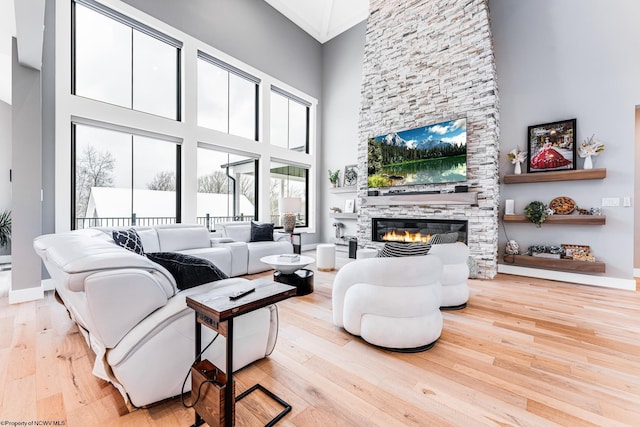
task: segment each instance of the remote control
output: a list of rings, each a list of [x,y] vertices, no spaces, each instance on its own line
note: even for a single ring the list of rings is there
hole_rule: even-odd
[[[255,288],[251,288],[251,289],[240,291],[234,293],[229,296],[229,299],[233,301],[238,299],[255,291]]]

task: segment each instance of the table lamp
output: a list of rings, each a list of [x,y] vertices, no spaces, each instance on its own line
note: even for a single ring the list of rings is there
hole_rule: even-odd
[[[279,207],[280,205],[280,211],[283,217],[283,226],[285,232],[292,233],[294,229],[297,215],[301,209],[301,198],[297,197],[284,197],[280,199]]]

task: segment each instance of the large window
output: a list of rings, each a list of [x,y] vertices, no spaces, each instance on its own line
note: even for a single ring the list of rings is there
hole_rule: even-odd
[[[250,157],[228,153],[205,147],[199,147],[197,155],[198,168],[197,211],[198,223],[206,225],[210,229],[215,229],[215,223],[219,222],[252,220],[257,217],[256,181],[257,159]]]
[[[271,129],[270,140],[272,145],[287,148],[291,150],[308,153],[309,117],[309,103],[282,90],[272,87],[271,96]]]
[[[198,125],[234,135],[254,140],[258,139],[257,131],[258,127],[258,79],[206,54],[199,52],[198,57]]]
[[[74,7],[75,29],[73,43],[74,53],[73,94],[176,120],[180,120],[179,95],[179,60],[181,43],[91,0],[76,0]]]
[[[85,125],[75,124],[74,129],[74,158],[75,212],[72,228],[80,228],[110,226],[150,225],[179,222],[178,206],[179,172],[178,166],[179,146],[175,143],[147,137]]]
[[[308,226],[308,169],[301,167],[278,162],[272,162],[270,169],[270,220],[278,227],[283,227],[280,205],[283,197],[292,197],[299,198],[301,202],[301,211],[297,213],[296,227],[304,227]]]

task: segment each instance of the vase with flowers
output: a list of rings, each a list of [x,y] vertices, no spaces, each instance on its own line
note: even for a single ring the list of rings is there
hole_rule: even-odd
[[[520,150],[517,146],[508,153],[508,157],[512,164],[514,164],[514,174],[521,174],[521,165],[526,159],[527,153]]]
[[[584,169],[592,169],[593,167],[592,156],[596,156],[603,151],[605,147],[604,144],[596,140],[595,139],[595,134],[588,138],[578,146],[578,153],[580,157],[585,159],[584,162]]]

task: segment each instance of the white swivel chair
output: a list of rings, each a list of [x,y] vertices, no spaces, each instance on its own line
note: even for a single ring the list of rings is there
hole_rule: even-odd
[[[432,347],[441,334],[443,325],[443,319],[439,308],[442,297],[440,279],[442,272],[442,263],[439,258],[427,256],[411,256],[407,257],[361,259],[348,263],[338,271],[333,284],[332,297],[333,319],[334,324],[374,345],[395,351],[412,352],[425,350]]]
[[[429,251],[429,256],[433,256],[437,257],[442,261],[443,267],[443,271],[441,279],[442,289],[442,300],[440,305],[440,309],[445,310],[455,310],[465,308],[469,298],[469,289],[467,281],[469,276],[469,272],[468,261],[470,252],[467,246],[461,242],[438,244],[433,245]]]

